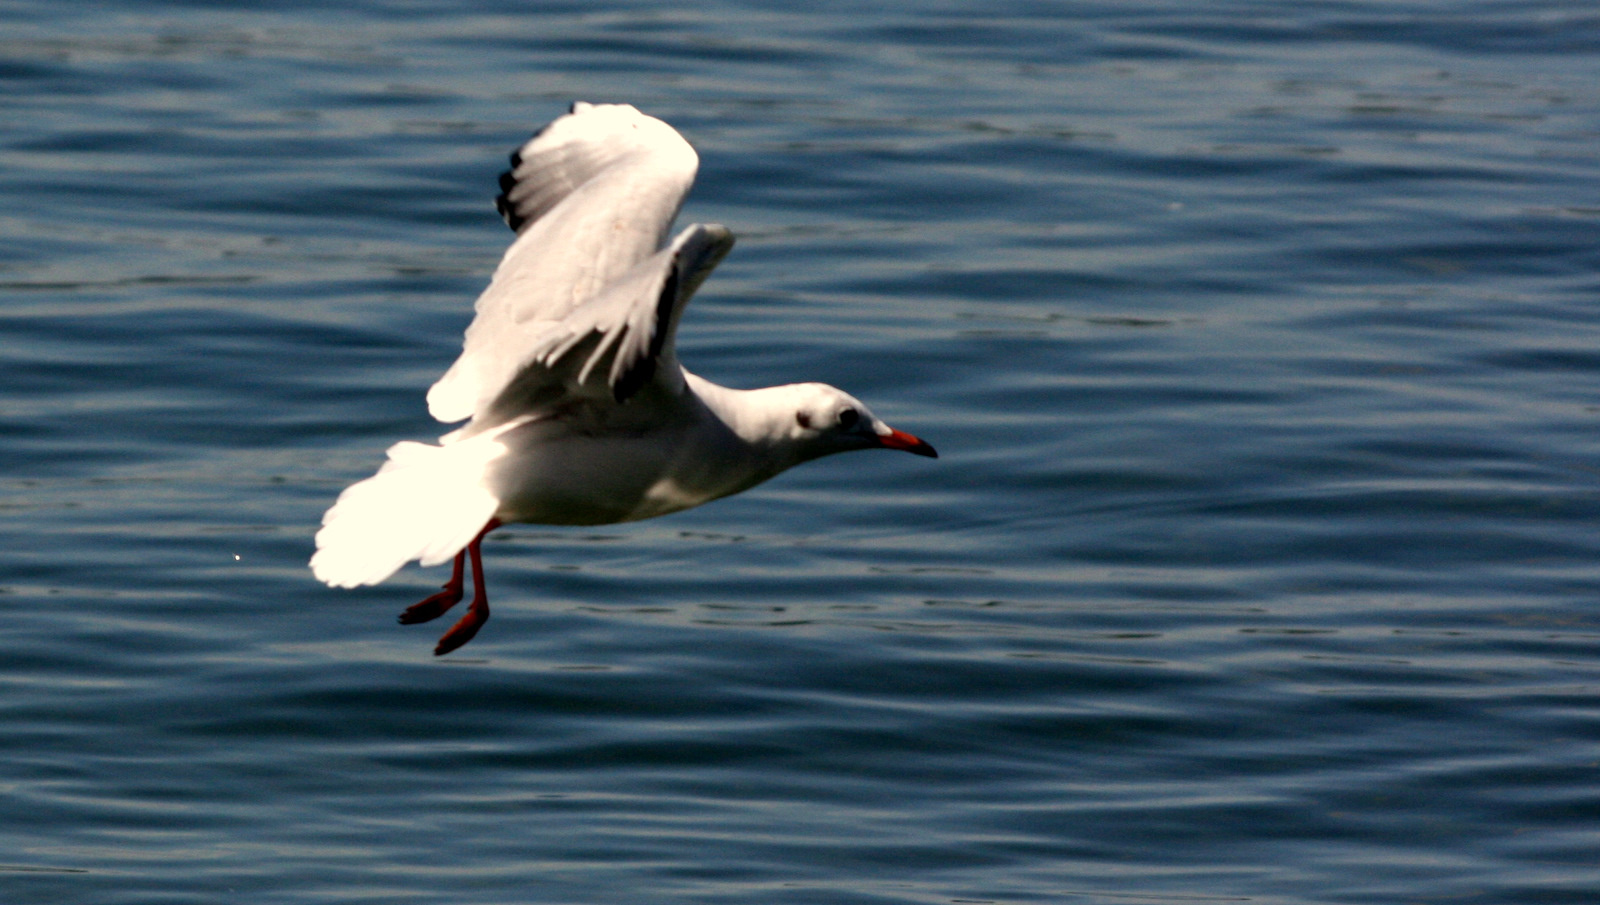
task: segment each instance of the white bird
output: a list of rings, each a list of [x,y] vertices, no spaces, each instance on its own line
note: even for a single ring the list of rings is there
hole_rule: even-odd
[[[433,445],[409,441],[395,444],[377,474],[346,489],[324,517],[310,566],[318,580],[339,587],[378,584],[413,559],[428,567],[455,558],[445,589],[401,613],[402,624],[432,620],[462,600],[464,563],[470,558],[475,593],[465,615],[440,639],[435,654],[446,654],[470,640],[490,616],[479,547],[486,533],[509,522],[591,526],[666,515],[747,489],[800,463],[837,452],[884,447],[936,458],[929,443],[885,425],[854,397],[822,383],[803,383],[746,391],[724,388],[687,372],[676,360],[674,334],[687,301],[734,244],[725,226],[695,224],[663,243],[698,169],[698,155],[672,127],[629,106],[580,103],[535,134],[511,158],[511,170],[501,176],[497,208],[517,234],[478,301],[459,358],[426,395],[431,415],[443,422],[467,421]]]

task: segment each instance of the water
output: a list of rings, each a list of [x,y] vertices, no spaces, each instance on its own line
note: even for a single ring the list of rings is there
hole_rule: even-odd
[[[0,379],[6,464],[0,501],[0,897],[8,902],[913,903],[1589,903],[1600,900],[1600,615],[1600,253],[1600,17],[1580,2],[1101,4],[744,5],[264,4],[260,7],[111,2],[0,7]],[[396,440],[436,436],[421,395],[453,358],[471,305],[508,238],[488,204],[504,154],[574,99],[629,101],[679,127],[703,153],[686,219],[729,223],[741,242],[691,307],[680,344],[691,368],[733,386],[824,378],[940,448],[941,460],[866,453],[818,462],[736,498],[658,521],[588,530],[505,529],[486,546],[496,617],[469,648],[436,661],[433,627],[400,628],[392,618],[444,578],[414,567],[374,590],[321,588],[304,567],[320,512]]]

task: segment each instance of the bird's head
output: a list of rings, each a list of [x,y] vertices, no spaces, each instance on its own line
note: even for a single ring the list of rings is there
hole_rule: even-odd
[[[805,451],[807,459],[852,450],[881,448],[900,450],[935,459],[938,455],[930,444],[908,433],[891,428],[871,412],[863,403],[841,390],[819,383],[793,385],[793,402],[792,423],[787,427],[790,440]]]

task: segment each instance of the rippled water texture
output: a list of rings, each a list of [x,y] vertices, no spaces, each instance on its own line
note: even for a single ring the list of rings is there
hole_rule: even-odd
[[[0,898],[7,902],[897,903],[1592,903],[1600,900],[1600,615],[1600,254],[1600,20],[1589,3],[1034,3],[839,5],[408,3],[189,5],[10,3],[0,13],[0,450]],[[740,244],[695,300],[680,338],[687,365],[731,386],[827,379],[940,448],[941,460],[864,453],[817,462],[736,498],[654,522],[579,531],[516,525],[485,544],[497,615],[471,647],[435,660],[435,627],[398,627],[393,617],[445,578],[415,567],[372,590],[327,590],[304,567],[322,510],[396,441],[436,436],[422,393],[453,359],[472,304],[509,237],[489,204],[506,152],[575,99],[629,102],[678,126],[703,154],[684,220],[728,223]]]

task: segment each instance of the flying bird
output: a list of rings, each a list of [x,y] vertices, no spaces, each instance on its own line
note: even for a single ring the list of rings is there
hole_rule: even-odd
[[[850,394],[821,383],[798,383],[753,390],[723,388],[685,370],[677,361],[673,340],[686,303],[735,243],[729,229],[717,224],[692,224],[667,241],[669,230],[699,168],[696,152],[672,127],[629,106],[579,103],[523,143],[501,178],[496,207],[516,235],[476,305],[460,356],[426,394],[430,413],[442,423],[466,422],[433,444],[405,441],[391,447],[378,473],[345,489],[324,517],[310,565],[316,578],[337,588],[378,584],[413,559],[428,567],[453,559],[453,573],[441,591],[403,611],[399,621],[408,625],[437,618],[464,598],[464,572],[469,561],[475,590],[465,613],[440,639],[434,653],[443,656],[471,640],[490,616],[480,546],[487,533],[504,524],[599,525],[662,516],[745,490],[801,463],[837,452],[888,448],[936,458],[929,443],[885,424]]]

